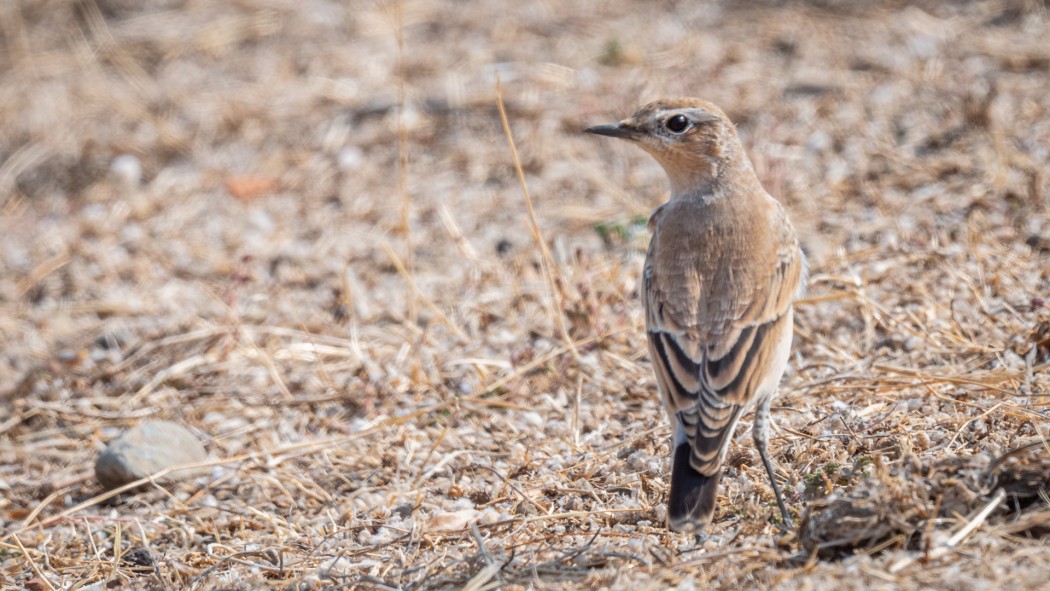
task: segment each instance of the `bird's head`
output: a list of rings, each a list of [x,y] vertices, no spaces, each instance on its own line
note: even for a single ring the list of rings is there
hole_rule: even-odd
[[[631,140],[655,158],[670,178],[673,194],[710,192],[719,184],[720,178],[732,169],[747,163],[734,126],[722,110],[710,102],[691,98],[657,100],[640,108],[628,118],[618,123],[594,126],[584,130],[589,133]]]

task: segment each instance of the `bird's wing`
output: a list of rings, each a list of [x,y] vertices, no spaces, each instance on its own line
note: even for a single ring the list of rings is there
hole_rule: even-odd
[[[653,236],[643,276],[642,297],[646,312],[650,350],[659,385],[669,411],[677,417],[692,448],[691,465],[701,473],[711,475],[720,467],[732,430],[742,413],[764,392],[757,392],[771,373],[783,370],[772,366],[784,338],[790,338],[790,306],[802,280],[804,262],[793,231],[780,205],[770,199],[769,209],[744,215],[722,215],[709,207],[701,213],[671,202],[654,215]]]

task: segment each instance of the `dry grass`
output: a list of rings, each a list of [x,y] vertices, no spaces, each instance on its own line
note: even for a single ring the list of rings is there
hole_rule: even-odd
[[[13,0],[0,3],[0,329],[0,586],[37,588],[688,589],[1034,588],[1047,581],[1050,359],[1050,14],[1036,1],[925,3],[535,3],[512,9],[498,1],[294,2],[286,0]],[[737,122],[767,187],[789,206],[814,268],[807,299],[798,305],[796,355],[776,408],[773,452],[800,525],[794,537],[778,538],[772,494],[747,435],[735,446],[711,536],[699,542],[663,530],[668,438],[645,353],[636,285],[645,238],[641,217],[666,196],[662,174],[642,153],[578,134],[582,127],[622,116],[644,100],[680,93],[719,102]],[[171,418],[197,430],[215,459],[208,477],[122,496],[102,494],[90,472],[96,451],[123,429],[148,418]],[[536,216],[531,224],[495,101],[497,76]],[[110,170],[122,154],[141,162],[142,182],[126,161]]]

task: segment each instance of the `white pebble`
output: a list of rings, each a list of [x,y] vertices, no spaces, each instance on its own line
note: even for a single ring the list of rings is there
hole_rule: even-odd
[[[337,158],[337,164],[340,169],[344,171],[352,170],[358,168],[363,164],[365,159],[363,151],[359,148],[352,146],[348,146],[339,151]]]
[[[127,189],[137,188],[141,182],[142,172],[142,168],[140,160],[136,156],[129,154],[123,154],[116,157],[112,162],[110,167],[110,171],[114,178],[123,185]]]

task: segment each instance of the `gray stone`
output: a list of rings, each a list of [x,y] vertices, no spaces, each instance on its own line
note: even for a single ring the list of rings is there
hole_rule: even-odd
[[[95,464],[95,476],[106,489],[115,488],[158,472],[169,467],[207,461],[207,454],[201,442],[186,428],[168,421],[154,421],[138,425],[111,442],[100,454]],[[191,477],[201,473],[201,469],[184,469],[165,474],[160,480],[172,481]]]

